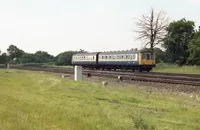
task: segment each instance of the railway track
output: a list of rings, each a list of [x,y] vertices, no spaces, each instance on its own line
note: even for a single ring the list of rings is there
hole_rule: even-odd
[[[170,84],[179,84],[196,86],[200,86],[200,75],[188,74],[179,74],[161,73],[157,73],[153,72],[149,73],[141,73],[133,72],[135,73],[126,72],[108,71],[90,70],[83,70],[83,74],[86,75],[91,74],[91,76],[107,77],[112,78],[116,78],[116,79],[120,76],[122,80],[138,81],[149,82],[165,83]],[[16,66],[12,66],[12,68],[17,69],[29,70],[38,71],[45,71],[49,72],[60,73],[73,74],[74,72],[75,71],[71,68],[54,68],[46,67],[48,68],[40,67],[32,67]]]

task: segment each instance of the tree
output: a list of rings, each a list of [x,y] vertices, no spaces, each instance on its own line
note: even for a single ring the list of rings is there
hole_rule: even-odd
[[[2,53],[0,56],[0,64],[4,64],[8,62],[8,55],[7,57],[6,53]]]
[[[13,45],[10,45],[7,50],[7,51],[9,55],[10,60],[13,60],[15,58],[21,58],[22,56],[25,52],[22,50]]]
[[[55,60],[54,56],[51,55],[44,51],[37,51],[34,55],[36,61],[34,62],[39,63],[45,63],[54,62]]]
[[[166,61],[166,57],[165,59],[166,56],[166,53],[159,48],[154,48],[155,56],[156,63],[162,62]]]
[[[186,19],[182,19],[180,20],[171,22],[167,28],[167,35],[164,40],[164,47],[166,48],[166,52],[169,57],[170,57],[171,61],[172,62],[177,63],[180,65],[182,65],[186,63],[189,56],[188,49],[188,45],[190,41],[193,37],[194,33],[194,29],[195,25],[193,21],[187,21]]]
[[[144,15],[136,22],[137,28],[135,32],[138,33],[138,39],[143,41],[145,43],[145,47],[148,46],[152,49],[157,45],[162,42],[163,39],[166,34],[167,20],[166,16],[165,15],[164,11],[162,11],[162,10],[157,13],[155,13],[154,9],[151,9],[150,16]]]
[[[190,42],[188,46],[188,50],[189,54],[188,63],[192,65],[200,65],[200,31],[198,32],[196,32],[193,38]]]
[[[71,65],[72,55],[78,53],[75,51],[67,51],[62,53],[60,53],[57,57],[56,55],[57,63],[55,64],[60,65]]]

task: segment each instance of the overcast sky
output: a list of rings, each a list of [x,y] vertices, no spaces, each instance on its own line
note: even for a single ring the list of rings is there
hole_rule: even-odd
[[[104,51],[119,50],[135,48],[141,48],[140,42],[135,40],[136,35],[133,31],[135,27],[135,18],[139,18],[143,14],[148,13],[151,7],[155,8],[157,10],[161,9],[165,11],[170,20],[177,20],[184,17],[187,19],[195,21],[198,27],[200,24],[200,20],[199,16],[200,8],[200,0],[0,0],[0,50],[5,51],[10,44],[13,44],[27,52],[33,53],[38,50],[42,50],[54,55],[69,50],[76,50],[83,49],[89,51]]]

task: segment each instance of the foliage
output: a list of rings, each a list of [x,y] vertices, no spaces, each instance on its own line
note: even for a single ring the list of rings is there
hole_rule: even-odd
[[[190,98],[191,95],[166,92],[157,92],[149,93],[148,88],[140,90],[143,86],[134,85],[134,87],[121,87],[113,86],[103,87],[99,84],[95,83],[81,82],[75,82],[69,79],[62,79],[56,74],[49,74],[41,72],[36,72],[13,70],[0,70],[0,117],[1,123],[0,128],[3,129],[20,130],[24,129],[26,130],[33,129],[42,130],[46,129],[51,130],[60,129],[67,130],[65,129],[98,130],[106,129],[113,130],[118,130],[144,128],[153,129],[153,127],[160,130],[164,128],[173,129],[185,129],[189,130],[200,129],[199,119],[200,115],[199,111],[200,107],[199,101],[196,99]]]
[[[7,57],[6,53],[2,53],[0,56],[0,64],[4,64],[8,62],[8,55]]]
[[[186,63],[189,56],[188,49],[188,45],[191,40],[193,37],[194,33],[194,29],[195,25],[193,21],[189,21],[185,19],[181,19],[181,20],[171,22],[167,28],[168,33],[165,39],[164,46],[166,49],[166,53],[169,57],[170,61],[174,63],[179,63],[177,64],[182,65]]]
[[[57,56],[56,57],[57,61],[56,64],[59,65],[63,65],[61,66],[66,65],[71,65],[72,55],[78,52],[72,51],[68,51],[66,52],[61,53]]]
[[[162,62],[166,61],[166,55],[165,51],[163,51],[159,48],[154,48],[155,57],[156,63]]]
[[[190,55],[189,56],[188,60],[188,64],[195,65],[193,64],[200,65],[200,32],[196,32],[194,37],[193,38],[190,42],[188,48],[189,48],[188,51]]]
[[[48,52],[42,51],[37,51],[37,52],[33,54],[31,53],[27,53],[20,49],[14,45],[10,45],[7,50],[7,51],[9,55],[6,55],[6,53],[3,53],[1,56],[1,50],[0,53],[0,62],[1,64],[5,64],[5,63],[9,62],[13,64],[18,64],[23,63],[21,64],[30,63],[45,63],[49,65],[71,65],[71,63],[72,55],[76,53],[81,53],[86,52],[85,50],[81,49],[78,51],[68,51],[61,53],[55,57],[52,55],[48,54]]]
[[[14,45],[10,45],[7,50],[7,51],[9,55],[9,59],[12,60],[15,58],[21,58],[22,56],[25,52]]]

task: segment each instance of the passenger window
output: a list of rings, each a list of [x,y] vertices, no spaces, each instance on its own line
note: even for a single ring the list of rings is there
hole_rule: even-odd
[[[135,59],[135,55],[132,55],[132,59]]]

